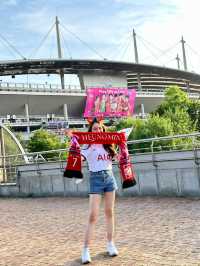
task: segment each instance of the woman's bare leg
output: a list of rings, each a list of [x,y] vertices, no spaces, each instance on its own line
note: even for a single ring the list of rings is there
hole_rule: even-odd
[[[97,221],[99,210],[101,199],[101,195],[99,194],[90,194],[89,205],[89,217],[87,226],[86,230],[84,243],[84,247],[88,247],[90,244],[93,234],[95,225]]]
[[[107,238],[108,242],[109,242],[113,241],[114,233],[114,222],[115,224],[114,218],[114,214],[115,196],[115,191],[111,191],[113,192],[106,192],[105,195],[104,204],[105,214],[107,230]]]

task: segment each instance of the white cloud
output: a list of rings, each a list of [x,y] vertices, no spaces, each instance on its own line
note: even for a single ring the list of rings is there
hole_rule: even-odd
[[[197,28],[200,23],[199,8],[199,2],[191,0],[191,1],[184,0],[180,1],[176,0],[173,0],[173,3],[176,4],[176,12],[173,14],[163,14],[163,18],[158,18],[158,20],[149,22],[142,26],[141,31],[143,36],[148,40],[152,40],[159,48],[163,50],[171,46],[181,40],[181,36],[183,35],[186,42],[186,52],[188,61],[195,62],[191,65],[187,65],[189,69],[196,68],[200,73],[199,63],[197,64],[195,63],[196,59],[193,53],[191,53],[191,49],[187,45],[187,43],[197,51],[199,51],[200,38],[196,31]],[[181,59],[182,57],[181,43],[179,43],[175,50],[172,50],[172,54],[168,53],[167,57],[165,59],[165,63],[168,58],[168,60],[173,59],[172,56],[175,57],[178,52]],[[174,59],[174,65],[176,68],[176,63]]]
[[[140,62],[151,64],[165,65],[171,67],[176,67],[176,63],[175,59],[177,52],[181,58],[181,43],[177,44],[174,48],[164,55],[160,55],[164,51],[180,40],[183,34],[186,41],[186,53],[188,57],[188,68],[196,70],[200,68],[199,60],[200,56],[195,55],[194,51],[199,52],[200,37],[197,30],[200,23],[199,8],[199,1],[191,0],[153,0],[102,0],[101,3],[86,1],[82,2],[78,0],[71,2],[60,0],[56,2],[53,0],[46,2],[42,0],[35,0],[28,3],[24,8],[18,9],[15,16],[11,16],[13,25],[10,31],[5,31],[7,37],[11,33],[16,36],[15,44],[22,50],[29,54],[37,47],[55,21],[55,16],[58,15],[61,23],[91,47],[95,49],[106,58],[115,60],[134,61],[133,43],[132,30],[135,29],[138,39],[137,38]],[[63,36],[64,36],[66,43],[61,42],[65,51],[65,56],[70,57],[66,47],[67,45],[73,58],[95,58],[99,59],[98,55],[91,51],[82,43],[76,38],[61,27],[60,28]],[[47,57],[57,54],[55,28],[48,39],[45,41],[44,45],[38,52],[38,57]],[[140,38],[140,36],[160,49],[157,49]],[[7,0],[11,4],[17,4],[17,0]],[[187,42],[195,50],[193,51],[187,46]],[[16,42],[18,37],[18,43]]]

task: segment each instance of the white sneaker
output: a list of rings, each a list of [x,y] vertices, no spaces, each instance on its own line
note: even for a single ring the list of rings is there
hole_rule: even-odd
[[[107,245],[107,251],[110,257],[111,256],[114,257],[112,256],[117,256],[118,254],[118,252],[113,242],[108,242]]]
[[[91,256],[90,258],[89,248],[83,248],[82,253],[82,264],[87,264],[91,262]]]

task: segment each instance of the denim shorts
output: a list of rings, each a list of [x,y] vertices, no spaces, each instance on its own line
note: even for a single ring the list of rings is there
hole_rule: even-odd
[[[90,194],[102,194],[105,192],[111,192],[117,189],[117,184],[114,176],[112,170],[101,170],[103,171],[93,172],[90,171]]]

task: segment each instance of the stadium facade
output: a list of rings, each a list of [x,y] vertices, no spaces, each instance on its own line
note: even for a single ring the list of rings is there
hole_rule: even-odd
[[[71,127],[78,126],[84,126],[87,122],[83,119],[86,97],[86,91],[88,87],[122,87],[135,88],[137,92],[135,107],[135,115],[143,115],[152,111],[160,104],[164,97],[164,92],[165,88],[171,85],[177,85],[187,92],[188,92],[190,97],[199,98],[200,92],[200,75],[191,72],[150,65],[139,64],[101,60],[76,60],[52,59],[50,60],[32,60],[0,61],[0,76],[12,76],[30,74],[58,74],[62,71],[63,74],[74,74],[78,76],[80,84],[79,86],[64,85],[64,87],[44,84],[34,84],[0,83],[0,121],[5,122],[9,121],[12,127],[19,130],[27,130],[28,132],[41,126],[41,124],[50,121],[67,121],[67,125]]]

